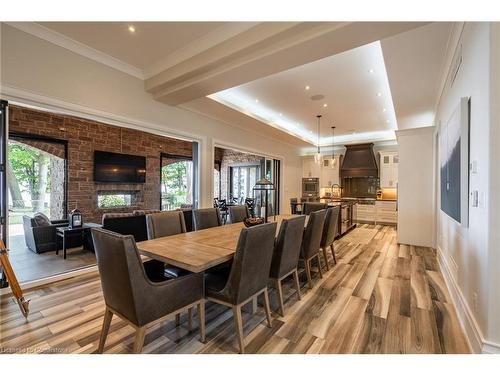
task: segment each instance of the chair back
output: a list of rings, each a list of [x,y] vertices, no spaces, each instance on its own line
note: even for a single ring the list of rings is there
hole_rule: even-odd
[[[97,261],[105,303],[132,323],[138,324],[139,320],[137,310],[138,289],[146,277],[144,271],[135,243],[134,239],[132,235],[123,235],[106,230],[97,228],[92,228],[91,230]]]
[[[186,232],[189,232],[193,231],[194,226],[193,225],[193,210],[191,209],[187,209],[179,208],[181,209],[177,209],[182,212],[184,216],[184,219],[186,228]]]
[[[182,211],[164,211],[166,212],[155,213],[147,215],[146,216],[148,239],[153,239],[161,237],[164,237],[186,232],[186,227],[184,217]]]
[[[338,232],[338,221],[340,210],[340,206],[333,206],[335,207],[328,208],[326,212],[325,220],[322,237],[321,244],[321,248],[325,248],[329,246],[333,243]]]
[[[133,235],[136,242],[147,240],[148,238],[147,232],[146,217],[145,215],[135,215],[132,213],[107,213],[103,215],[102,222],[103,229],[105,229],[124,235]]]
[[[284,219],[281,224],[277,240],[275,244],[270,273],[270,277],[278,279],[289,273],[297,267],[300,254],[302,238],[304,233],[305,218],[304,214],[296,217],[288,219]]]
[[[245,198],[244,204],[249,208],[250,215],[253,216],[255,215],[254,208],[255,210],[255,199],[253,198]]]
[[[230,206],[228,207],[229,211],[229,217],[230,223],[235,223],[242,222],[246,219],[250,217],[250,213],[248,207],[245,205],[237,205],[235,206]]]
[[[273,222],[242,229],[238,242],[228,280],[222,292],[226,295],[231,303],[235,304],[239,304],[243,302],[259,291],[267,287],[268,278],[272,259],[277,223]]]
[[[219,208],[206,208],[204,209],[199,209],[193,210],[193,218],[195,230],[200,230],[214,227],[222,225],[221,221]]]
[[[309,259],[318,253],[319,249],[320,249],[323,230],[326,213],[326,210],[321,210],[319,211],[315,211],[310,214],[307,226],[304,235],[302,242],[302,257],[305,259]]]
[[[158,213],[162,211],[161,210],[155,209],[145,209],[141,210],[134,210],[133,213],[135,215],[145,215],[154,213]]]
[[[322,203],[318,202],[305,202],[303,205],[303,214],[308,215],[313,212],[325,209],[327,208],[327,204]]]

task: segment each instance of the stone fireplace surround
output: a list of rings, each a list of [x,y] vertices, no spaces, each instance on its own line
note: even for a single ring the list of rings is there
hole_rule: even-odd
[[[77,207],[82,212],[84,221],[100,223],[104,213],[113,212],[131,212],[138,209],[160,209],[160,154],[164,153],[188,157],[192,157],[192,142],[165,137],[137,130],[119,127],[81,118],[32,109],[18,106],[9,105],[9,131],[17,133],[38,135],[68,141],[68,212]],[[146,183],[140,184],[94,183],[93,178],[93,158],[94,150],[146,156]],[[103,209],[97,207],[97,195],[99,191],[133,192],[135,195],[134,206],[121,208],[109,208]]]

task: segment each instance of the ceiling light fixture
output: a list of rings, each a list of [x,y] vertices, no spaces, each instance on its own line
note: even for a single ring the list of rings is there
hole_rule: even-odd
[[[324,109],[325,108],[329,105],[325,103],[326,104],[323,104]]]
[[[131,33],[135,33],[136,30],[134,26],[133,25],[129,25],[128,28],[129,32]]]
[[[378,98],[379,97],[383,94],[379,92],[377,94]]]
[[[369,72],[371,74],[375,73],[374,72],[374,69],[370,69]]]
[[[283,114],[281,113],[279,113],[279,116],[283,116]]]
[[[320,120],[322,116],[323,115],[317,115],[318,122],[317,129],[318,133],[317,134],[317,152],[314,157],[314,160],[316,164],[321,165],[322,163],[322,157],[320,149]]]
[[[255,102],[258,103],[260,101],[257,99],[255,99]]]
[[[306,87],[305,85],[305,90],[309,90],[310,88],[311,87],[307,85]]]
[[[386,112],[386,108],[383,108],[383,112]]]

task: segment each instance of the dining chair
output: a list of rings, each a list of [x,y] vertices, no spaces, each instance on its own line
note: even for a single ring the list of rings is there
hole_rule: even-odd
[[[330,269],[327,256],[327,248],[330,247],[335,265],[336,263],[336,258],[333,244],[336,236],[338,232],[338,221],[340,210],[340,206],[335,206],[327,209],[325,217],[325,221],[322,236],[321,243],[321,247],[325,261],[327,270]]]
[[[303,215],[288,219],[284,219],[281,224],[278,236],[275,243],[270,272],[270,277],[274,282],[278,297],[280,315],[284,317],[283,291],[281,281],[293,273],[293,275],[299,301],[301,298],[300,287],[297,268],[300,254],[302,237],[303,235],[306,216]]]
[[[248,207],[245,205],[236,205],[234,206],[230,206],[228,207],[229,211],[229,222],[231,223],[235,223],[242,222],[246,219],[250,217],[250,213]]]
[[[253,198],[245,198],[244,204],[249,208],[250,215],[253,217],[255,214],[255,199]]]
[[[321,279],[322,277],[321,262],[319,254],[324,224],[326,212],[326,210],[321,210],[312,212],[311,213],[303,236],[300,259],[304,262],[309,288],[312,288],[311,269],[311,260],[316,258],[318,262],[318,272]]]
[[[214,227],[222,225],[221,219],[220,212],[219,208],[205,208],[203,209],[197,209],[193,210],[194,217],[193,215],[194,226],[195,230],[200,230]]]
[[[160,282],[153,282],[149,279],[132,235],[122,235],[98,228],[91,228],[106,309],[99,344],[97,352],[102,354],[113,315],[116,315],[135,328],[136,332],[133,347],[133,353],[141,353],[147,328],[171,316],[196,306],[198,313],[200,341],[205,343],[205,312],[203,274],[192,273],[185,276]]]
[[[327,208],[327,204],[322,203],[318,202],[304,202],[303,205],[302,213],[306,215],[308,215],[313,212],[325,209]]]
[[[273,253],[275,235],[277,223],[273,222],[259,225],[241,230],[232,265],[229,271],[211,272],[206,273],[205,284],[205,293],[207,300],[232,308],[240,352],[244,354],[244,342],[241,307],[252,299],[262,294],[264,295],[264,304],[268,326],[272,327],[267,286]]]

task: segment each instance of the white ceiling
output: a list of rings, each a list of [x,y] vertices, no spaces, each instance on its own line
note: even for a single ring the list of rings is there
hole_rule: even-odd
[[[335,143],[343,143],[354,140],[395,139],[394,132],[397,127],[385,66],[379,41],[351,50],[254,81],[241,86],[214,94],[209,97],[279,129],[297,136],[313,144],[317,144],[317,120],[316,115],[321,114],[321,133],[320,143],[326,145],[332,142],[332,131],[331,126],[335,126]],[[317,100],[310,99],[316,95],[323,95],[325,99]]]
[[[227,23],[219,22],[40,22],[38,24],[109,55],[126,63],[141,69],[145,69],[178,50],[183,48]],[[131,24],[136,29],[132,34],[128,29]]]
[[[439,98],[441,85],[445,76],[445,59],[449,37],[454,23],[446,23],[440,22],[431,24],[382,40],[381,42],[399,128],[402,129],[427,126],[433,125],[436,104]]]

